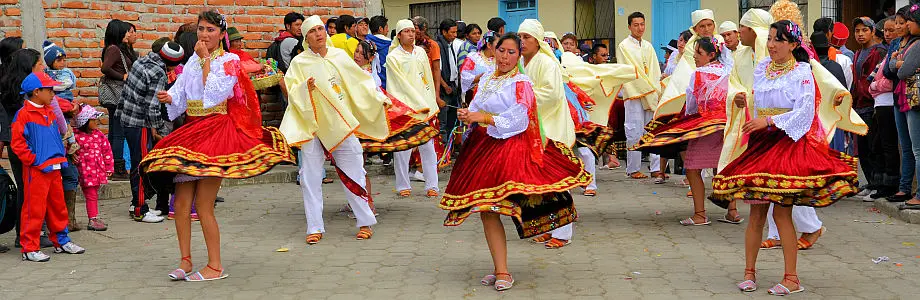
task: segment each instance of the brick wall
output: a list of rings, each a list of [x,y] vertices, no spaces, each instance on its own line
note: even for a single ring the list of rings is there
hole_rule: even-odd
[[[18,4],[19,0],[0,0],[0,38],[14,36],[21,36],[21,12]]]
[[[96,84],[101,74],[101,53],[105,26],[112,18],[134,23],[138,33],[138,40],[134,47],[142,56],[148,53],[152,42],[161,37],[172,37],[180,24],[197,21],[197,14],[206,9],[215,9],[228,16],[229,25],[239,28],[244,37],[244,47],[255,57],[264,57],[264,49],[268,47],[278,30],[283,29],[283,16],[292,10],[306,15],[320,15],[324,20],[330,16],[346,14],[365,15],[365,3],[361,0],[131,0],[97,1],[43,0],[47,37],[64,48],[67,53],[67,64],[78,77],[75,95],[91,104],[96,104]],[[0,0],[0,8],[3,12],[0,22],[0,29],[8,36],[21,35],[18,2],[39,0]],[[34,48],[39,45],[27,45]]]

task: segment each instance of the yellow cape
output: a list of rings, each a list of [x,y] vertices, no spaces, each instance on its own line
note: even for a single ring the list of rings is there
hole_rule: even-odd
[[[374,80],[355,63],[344,50],[330,47],[324,58],[308,49],[294,58],[288,71],[285,76],[290,102],[279,128],[291,145],[299,145],[310,141],[315,137],[319,138],[328,151],[332,151],[346,138],[353,133],[357,132],[367,137],[382,141],[389,135],[386,116],[385,104],[389,104],[390,100],[382,93],[377,90]],[[310,91],[307,83],[310,78],[314,78],[316,88]]]
[[[674,71],[668,78],[668,80],[659,100],[654,116],[656,119],[662,116],[667,116],[677,114],[683,109],[686,98],[686,90],[690,84],[690,80],[693,73],[696,69],[693,53],[695,52],[697,41],[700,37],[694,33],[687,43]],[[714,36],[720,43],[724,43],[723,38],[719,35]]]
[[[654,48],[651,43],[643,40],[640,47],[636,46],[631,37],[628,37],[619,43],[616,49],[618,62],[637,67],[639,79],[622,85],[622,96],[624,100],[642,99],[644,108],[648,110],[657,108],[660,91],[661,72],[658,59]]]
[[[810,63],[816,82],[816,89],[821,93],[821,102],[817,108],[817,113],[820,123],[826,134],[826,141],[830,142],[836,130],[839,129],[865,136],[869,128],[852,108],[852,96],[835,77],[816,60],[812,59]],[[731,89],[737,89],[734,79],[730,84],[729,101],[726,106],[728,115],[723,146],[718,167],[719,171],[743,153],[746,149],[746,144],[742,144],[742,127],[750,114],[747,108],[753,107],[754,99],[748,91],[747,104],[746,109],[739,109],[733,103],[734,94],[740,93],[736,90],[732,93]],[[835,98],[840,98],[842,103],[838,106],[834,106]]]
[[[580,88],[595,101],[595,106],[589,112],[590,121],[597,124],[604,125],[608,124],[609,113],[619,91],[624,84],[640,79],[640,72],[635,66],[627,64],[591,64],[584,62],[580,57],[566,51],[562,56],[562,65],[569,80]]]
[[[439,110],[436,99],[433,77],[428,57],[424,49],[418,46],[414,46],[412,53],[407,52],[401,47],[392,48],[387,57],[386,61],[387,83],[387,92],[395,98],[400,100],[414,110],[420,112],[426,111],[429,113],[412,116],[417,119],[427,121],[438,114]]]
[[[525,67],[524,72],[533,81],[533,90],[536,98],[538,115],[542,127],[547,138],[564,144],[572,148],[575,142],[575,127],[570,112],[563,85],[564,81],[561,65],[555,57],[542,51],[537,53]]]

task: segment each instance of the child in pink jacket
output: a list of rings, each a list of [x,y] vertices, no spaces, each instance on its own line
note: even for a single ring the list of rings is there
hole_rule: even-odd
[[[103,113],[88,105],[83,105],[75,120],[78,130],[74,131],[76,140],[81,148],[76,152],[77,158],[77,164],[80,174],[80,184],[86,200],[86,208],[89,219],[88,230],[105,231],[108,227],[98,216],[98,192],[101,187],[108,183],[107,178],[114,172],[113,156],[111,147],[105,134],[99,130],[99,119]]]

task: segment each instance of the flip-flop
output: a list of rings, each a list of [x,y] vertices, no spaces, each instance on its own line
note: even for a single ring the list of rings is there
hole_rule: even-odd
[[[534,243],[543,244],[547,243],[548,241],[552,239],[552,235],[547,233],[533,238],[533,239],[530,240],[534,242]]]
[[[511,276],[511,274],[505,273],[497,273],[494,275],[506,275],[510,277],[512,278],[510,282],[506,280],[496,280],[494,284],[496,291],[504,291],[512,288],[514,283],[514,279]]]
[[[490,274],[483,277],[480,282],[483,286],[491,286],[495,284],[497,278],[495,275],[491,274]]]
[[[782,247],[775,239],[767,239],[762,242],[760,246],[760,249],[778,249]]]
[[[744,218],[739,215],[735,218],[733,219],[729,219],[729,215],[727,214],[718,219],[717,220],[717,221],[725,223],[734,224],[741,224],[744,220]],[[737,213],[737,209],[729,209],[729,213],[731,211],[736,211]]]
[[[784,296],[788,295],[805,291],[805,288],[800,285],[798,289],[796,290],[790,290],[782,284],[778,284],[772,288],[768,290],[768,294],[776,296]]]
[[[177,269],[169,273],[168,276],[170,279],[174,281],[185,280],[188,276],[187,272],[180,268],[177,268]],[[182,261],[188,261],[191,265],[192,263],[191,258],[190,256],[186,256],[181,258]]]
[[[224,279],[230,276],[228,275],[230,274],[225,274],[223,269],[218,270],[208,265],[207,268],[209,268],[215,271],[219,271],[218,277],[212,278],[204,278],[203,275],[202,276],[200,272],[197,272],[188,277],[185,278],[185,281],[190,282],[195,282],[210,281]]]
[[[310,234],[306,237],[305,242],[309,245],[313,245],[319,243],[323,236],[323,234],[321,233],[312,233],[314,234]]]
[[[572,241],[570,240],[564,240],[553,238],[552,239],[548,241],[544,244],[546,249],[558,249],[566,246],[572,243]]]

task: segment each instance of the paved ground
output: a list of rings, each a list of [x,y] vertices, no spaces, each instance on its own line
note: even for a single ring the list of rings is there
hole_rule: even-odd
[[[511,268],[518,285],[503,294],[479,285],[478,278],[491,271],[491,263],[477,217],[454,229],[440,226],[445,214],[435,206],[436,200],[417,196],[400,200],[391,194],[393,176],[373,177],[381,215],[373,240],[354,241],[354,221],[337,211],[342,207],[342,188],[337,184],[327,186],[327,235],[321,244],[309,247],[303,243],[305,224],[299,189],[295,184],[273,184],[225,188],[221,193],[228,201],[217,208],[222,231],[224,264],[231,276],[226,280],[209,283],[170,282],[165,275],[175,267],[179,257],[172,223],[140,224],[129,220],[126,213],[127,200],[103,200],[101,210],[112,227],[108,232],[76,232],[72,237],[89,250],[83,255],[53,255],[50,264],[20,262],[18,252],[0,254],[0,299],[38,298],[151,299],[173,298],[292,299],[458,299],[462,298],[555,299],[694,299],[703,298],[736,299],[746,297],[767,298],[766,287],[782,279],[782,256],[778,249],[762,252],[759,277],[763,289],[745,296],[734,288],[743,273],[742,226],[719,223],[701,227],[681,227],[676,221],[693,213],[685,189],[673,184],[655,185],[648,181],[626,181],[622,171],[600,170],[601,195],[595,198],[575,197],[580,214],[574,244],[560,250],[548,250],[515,236],[513,224],[506,219]],[[818,212],[830,230],[814,249],[800,253],[799,271],[807,293],[794,296],[810,299],[915,299],[920,293],[920,227],[888,218],[860,201],[846,200]],[[193,256],[197,268],[204,266],[206,254],[199,226],[193,226]],[[13,234],[0,235],[0,244],[12,245]],[[716,218],[724,211],[710,205],[709,217]],[[871,259],[887,255],[891,261],[874,265]],[[290,248],[289,252],[275,252],[279,248]],[[413,183],[419,192],[422,183]]]

